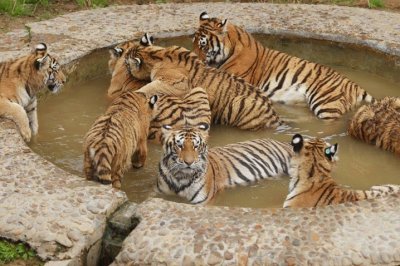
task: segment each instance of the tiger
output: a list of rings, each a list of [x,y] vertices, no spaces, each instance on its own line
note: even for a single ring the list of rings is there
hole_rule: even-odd
[[[332,178],[331,173],[334,164],[337,160],[338,144],[331,145],[320,139],[316,139],[304,140],[300,134],[295,134],[292,139],[291,144],[293,148],[294,155],[291,159],[289,171],[290,178],[289,187],[289,192],[283,204],[283,208],[294,207],[316,207],[349,202],[353,202],[366,199],[370,199],[400,192],[400,185],[387,185],[373,186],[368,190],[356,190],[343,188]]]
[[[108,66],[111,76],[111,80],[110,85],[107,91],[108,100],[112,100],[123,92],[127,90],[137,90],[150,82],[148,81],[135,79],[131,74],[127,72],[124,61],[124,56],[127,50],[134,45],[134,42],[130,41],[121,44],[109,49],[110,57],[108,62]]]
[[[247,32],[243,29],[222,19],[209,17],[208,13],[204,12],[200,14],[199,27],[195,32],[193,40],[193,51],[207,64],[235,75],[256,86],[262,91],[266,92],[271,101],[289,104],[306,103],[310,109],[319,119],[332,120],[337,119],[356,105],[362,102],[370,103],[376,101],[371,95],[358,85],[341,74],[329,67],[316,63],[311,62],[274,50],[265,47]]]
[[[156,108],[154,110],[154,114],[150,124],[148,139],[153,140],[158,143],[162,143],[162,125],[166,124],[173,127],[189,126],[193,126],[195,127],[206,124],[210,124],[211,120],[211,113],[207,93],[203,88],[197,87],[192,90],[182,98],[168,95],[159,95]]]
[[[97,119],[89,130],[85,137],[84,146],[84,173],[87,179],[98,181],[104,184],[112,184],[113,188],[121,189],[121,180],[125,171],[132,166],[136,168],[140,168],[144,165],[147,155],[147,137],[149,130],[149,126],[158,97],[157,94],[149,98],[143,93],[128,90],[113,100],[111,104],[103,115]]]
[[[208,137],[209,125],[203,124],[196,127],[190,127],[174,128],[168,125],[163,125],[163,155],[159,164],[159,175],[156,186],[158,193],[177,195],[184,198],[193,204],[207,204],[221,191],[225,188],[241,185],[248,185],[263,179],[276,179],[282,175],[287,175],[292,154],[291,148],[289,144],[269,139],[261,139],[241,142],[220,147],[209,148],[207,143]]]
[[[175,90],[167,92],[176,96],[181,96],[187,93],[193,87],[203,87],[207,92],[212,114],[212,122],[218,124],[230,125],[247,130],[259,130],[269,128],[276,128],[283,124],[273,108],[272,104],[267,96],[256,88],[240,79],[225,72],[212,68],[208,67],[202,62],[198,58],[195,54],[184,48],[176,46],[165,48],[153,45],[148,34],[145,34],[138,43],[127,52],[125,56],[126,67],[131,74],[136,78],[140,80],[145,80],[152,79],[151,83],[141,88],[140,91],[149,92],[157,92],[158,87],[151,85],[156,81],[169,84]]]
[[[398,155],[400,155],[400,98],[390,97],[386,97],[370,105],[365,105],[359,108],[355,115],[353,117],[348,127],[347,131],[350,136],[368,143],[373,144],[385,150],[393,152]]]
[[[5,62],[0,64],[0,117],[6,118],[12,120],[18,127],[22,137],[28,143],[31,139],[32,135],[37,135],[39,127],[37,113],[37,94],[46,86],[53,93],[57,93],[66,81],[66,77],[60,68],[60,65],[56,59],[47,52],[47,45],[44,43],[38,43],[30,54],[23,57]]]

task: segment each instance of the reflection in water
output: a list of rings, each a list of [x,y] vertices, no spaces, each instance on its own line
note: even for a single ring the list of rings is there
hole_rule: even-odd
[[[110,78],[107,71],[108,52],[103,50],[95,52],[80,62],[77,73],[72,76],[60,95],[41,98],[38,111],[40,124],[39,134],[31,144],[32,149],[60,167],[78,175],[82,175],[83,149],[83,138],[94,121],[105,109],[107,104],[106,93]],[[327,139],[331,143],[339,143],[339,161],[333,175],[339,183],[350,187],[363,189],[378,184],[395,183],[399,184],[398,163],[399,158],[390,153],[351,139],[345,132],[350,113],[338,121],[330,122],[317,120],[305,106],[287,106],[275,104],[277,111],[292,127],[281,132],[272,131],[252,132],[243,131],[224,126],[212,126],[210,141],[210,147],[247,140],[261,138],[272,138],[283,141],[289,142],[294,133],[301,133],[305,136],[320,137]],[[329,65],[361,85],[374,96],[378,98],[385,96],[400,96],[400,92],[395,83],[400,81],[398,69],[389,58],[385,59],[375,54],[331,44],[301,40],[291,40],[263,35],[262,40],[267,46],[307,59]],[[260,182],[249,187],[240,187],[222,192],[213,203],[217,205],[256,207],[281,207],[286,196],[288,188],[288,177],[284,176],[281,180]],[[158,162],[162,152],[160,145],[149,143],[149,156],[144,168],[138,170],[132,169],[124,176],[123,189],[132,201],[140,202],[151,196],[160,196],[153,191],[158,172]],[[190,47],[190,38],[176,38],[157,41],[159,45],[165,46],[174,44]],[[176,197],[168,197],[169,200],[184,201]]]

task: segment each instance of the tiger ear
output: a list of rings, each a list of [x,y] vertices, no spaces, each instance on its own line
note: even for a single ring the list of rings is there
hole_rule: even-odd
[[[207,12],[205,11],[201,13],[199,18],[200,22],[205,20],[209,20],[210,18]]]
[[[301,150],[303,146],[303,137],[299,134],[295,134],[292,139],[291,144],[293,146],[293,150],[295,153],[299,153]]]
[[[210,127],[209,124],[205,123],[200,123],[198,126],[199,129],[204,131],[208,131]]]
[[[161,128],[161,134],[162,132],[161,136],[162,142],[169,137],[172,132],[172,126],[168,125],[162,125]]]
[[[120,58],[122,55],[124,51],[123,49],[118,47],[113,47],[115,48],[110,48],[109,50],[111,57],[118,58]]]
[[[325,148],[324,152],[325,156],[331,161],[334,161],[335,159],[335,155],[337,154],[338,150],[338,145],[337,143],[329,147]]]
[[[152,95],[154,96],[151,96],[149,103],[151,109],[154,109],[156,103],[158,99],[158,96],[156,95]]]
[[[222,22],[217,24],[217,27],[223,31],[225,31],[226,26],[225,28],[227,21],[227,19],[224,19]]]
[[[143,37],[140,40],[140,44],[144,46],[152,46],[154,42],[154,40],[153,36],[152,36],[147,33],[145,33]]]
[[[42,68],[48,60],[47,49],[47,45],[44,43],[40,43],[35,46],[34,54],[38,57],[34,62],[34,67],[38,70]]]
[[[35,46],[35,50],[34,51],[35,55],[42,57],[44,57],[47,53],[47,45],[44,43],[40,43]]]
[[[133,70],[134,69],[139,69],[142,63],[142,61],[141,59],[137,57],[131,58],[130,56],[126,56],[125,59],[125,63],[129,71]]]

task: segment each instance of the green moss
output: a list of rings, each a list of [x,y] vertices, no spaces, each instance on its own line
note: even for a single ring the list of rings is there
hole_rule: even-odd
[[[37,262],[36,265],[43,265],[43,263],[38,259],[37,258],[36,253],[25,244],[23,243],[14,243],[7,240],[1,239],[0,240],[0,265],[4,264],[9,263],[16,260],[33,260]]]

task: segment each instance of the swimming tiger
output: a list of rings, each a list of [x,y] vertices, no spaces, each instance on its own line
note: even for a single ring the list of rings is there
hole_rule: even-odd
[[[84,172],[87,179],[101,182],[107,184],[112,183],[113,188],[121,188],[121,180],[124,173],[131,165],[138,168],[143,166],[147,156],[147,138],[153,110],[157,101],[157,96],[155,95],[148,99],[144,93],[131,91],[127,91],[115,98],[104,114],[96,120],[88,132],[85,137],[84,152]]]
[[[288,173],[290,159],[292,152],[288,144],[269,139],[252,140],[209,149],[207,144],[209,125],[203,124],[196,127],[191,127],[175,129],[167,125],[163,125],[163,147],[164,153],[159,165],[159,176],[157,180],[157,190],[162,193],[169,194],[175,194],[185,198],[193,204],[204,204],[214,198],[217,193],[225,188],[240,185],[248,185],[256,181],[264,179],[275,179],[279,176]]]
[[[193,89],[183,98],[166,95],[159,95],[156,108],[154,110],[153,118],[150,124],[148,139],[152,140],[156,140],[161,143],[162,132],[161,131],[162,125],[168,125],[175,128],[184,126],[197,127],[205,124],[209,125],[211,121],[211,112],[206,91],[199,87]]]
[[[331,173],[333,165],[337,158],[338,144],[331,145],[320,139],[312,139],[304,141],[300,134],[295,134],[292,139],[292,143],[294,154],[290,163],[289,176],[290,174],[289,192],[284,203],[283,207],[313,207],[350,202],[374,198],[400,192],[400,185],[386,185],[374,186],[367,190],[354,190],[343,188],[332,178]]]
[[[113,48],[109,49],[110,54],[110,58],[108,62],[109,71],[112,75],[110,85],[107,91],[108,98],[112,100],[123,92],[129,90],[137,90],[146,85],[150,81],[139,80],[134,78],[131,74],[127,72],[124,61],[124,56],[127,50],[132,46],[133,46],[134,42],[126,42]]]
[[[209,17],[204,11],[200,16],[200,25],[193,38],[193,51],[198,54],[200,59],[205,61],[209,65],[233,74],[256,86],[261,90],[266,92],[271,101],[286,103],[306,102],[313,113],[320,119],[337,119],[357,104],[363,101],[368,102],[373,102],[374,98],[358,85],[329,67],[298,58],[278,51],[266,48],[243,29],[224,20]]]
[[[348,134],[353,137],[368,143],[373,144],[381,148],[395,153],[400,155],[400,98],[390,97],[386,97],[370,105],[365,105],[359,108],[359,109],[353,117],[348,128]]]
[[[158,87],[151,84],[157,81],[164,83],[170,84],[174,91],[167,92],[176,96],[181,96],[185,94],[193,87],[203,87],[207,92],[212,114],[212,119],[214,123],[234,126],[242,129],[253,130],[258,130],[268,128],[275,128],[282,124],[271,103],[267,96],[256,88],[240,79],[227,73],[213,68],[207,67],[199,60],[195,54],[182,47],[173,46],[166,48],[153,46],[149,36],[146,34],[141,41],[129,50],[125,56],[126,60],[126,65],[130,73],[136,78],[140,80],[145,80],[152,79],[151,83],[141,88],[140,91],[158,93]]]
[[[26,56],[0,64],[0,117],[11,119],[16,123],[23,138],[26,142],[30,141],[32,135],[36,135],[39,129],[37,114],[37,93],[45,86],[53,93],[57,93],[66,81],[66,77],[60,68],[58,61],[48,53],[46,44],[40,42],[35,48],[33,52]]]

